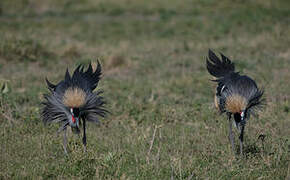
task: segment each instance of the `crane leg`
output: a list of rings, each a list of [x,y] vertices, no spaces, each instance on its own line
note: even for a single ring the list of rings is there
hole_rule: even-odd
[[[86,143],[87,145],[86,138],[86,122],[83,118],[83,136],[82,140],[85,153],[86,151]]]
[[[232,124],[231,115],[232,114],[228,113],[229,127],[229,138],[231,145],[233,153],[235,153],[234,140],[232,130]]]
[[[240,155],[243,155],[243,143],[244,129],[245,125],[243,124],[241,127],[240,138],[239,136],[240,142]]]
[[[67,128],[64,129],[63,140],[63,145],[64,151],[66,155],[68,154],[67,151]]]

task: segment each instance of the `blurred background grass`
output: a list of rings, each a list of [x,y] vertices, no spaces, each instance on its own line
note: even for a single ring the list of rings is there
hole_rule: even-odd
[[[0,150],[0,179],[42,179],[86,179],[207,179],[281,179],[290,178],[289,156],[290,148],[290,125],[289,120],[290,90],[290,2],[286,0],[221,0],[183,0],[136,1],[130,0],[60,0],[41,1],[35,0],[0,0],[0,83],[1,87],[0,116]],[[40,117],[42,94],[46,92],[45,77],[55,83],[64,78],[64,71],[67,67],[72,71],[80,63],[86,63],[100,59],[103,66],[103,77],[98,87],[104,90],[111,115],[101,121],[100,125],[89,124],[88,133],[88,154],[83,152],[80,138],[69,134],[69,156],[64,156],[62,145],[62,137],[56,135],[57,125],[46,127],[42,124]],[[267,105],[258,117],[252,117],[246,127],[246,158],[236,160],[231,151],[227,136],[227,121],[224,116],[220,116],[213,106],[214,84],[208,80],[212,78],[207,72],[205,66],[205,57],[209,48],[224,53],[236,63],[236,69],[252,77],[266,91]],[[258,140],[260,134],[267,136],[264,141]],[[153,134],[155,134],[154,142],[150,151]]]

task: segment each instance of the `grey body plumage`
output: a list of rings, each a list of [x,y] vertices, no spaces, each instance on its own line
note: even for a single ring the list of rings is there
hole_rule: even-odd
[[[45,124],[52,123],[62,123],[61,127],[59,128],[58,132],[64,131],[64,149],[67,154],[66,145],[66,130],[69,125],[74,133],[80,133],[80,123],[83,127],[83,140],[84,148],[86,145],[86,121],[94,122],[97,123],[100,116],[104,117],[108,112],[104,107],[105,102],[102,96],[99,95],[103,92],[99,91],[94,92],[94,90],[97,86],[100,79],[101,73],[101,66],[98,62],[95,72],[93,69],[91,63],[86,71],[84,71],[84,66],[80,65],[76,68],[74,72],[71,77],[67,69],[65,76],[65,79],[61,81],[55,85],[50,82],[46,79],[47,86],[50,91],[50,94],[44,94],[45,101],[43,102],[42,119]]]
[[[249,118],[251,114],[255,113],[255,109],[257,109],[262,103],[263,90],[259,89],[256,84],[254,80],[249,77],[244,75],[240,75],[239,72],[235,72],[235,67],[231,60],[222,54],[220,59],[209,49],[208,57],[206,61],[207,63],[207,69],[210,74],[218,79],[212,80],[218,83],[216,90],[215,101],[215,106],[219,109],[220,113],[226,113],[228,117],[229,121],[229,138],[232,146],[232,150],[235,151],[232,132],[232,124],[231,119],[233,115],[234,119],[234,122],[239,131],[240,135],[239,137],[240,143],[240,153],[243,154],[243,142],[244,130],[246,123]]]

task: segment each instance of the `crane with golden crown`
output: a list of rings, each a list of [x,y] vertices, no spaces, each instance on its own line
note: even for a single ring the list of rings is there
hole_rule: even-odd
[[[226,113],[228,117],[229,123],[229,138],[232,147],[232,151],[235,152],[234,142],[234,138],[232,132],[232,115],[234,118],[234,124],[239,131],[240,151],[241,156],[243,153],[243,144],[244,130],[246,123],[249,118],[262,103],[263,90],[259,89],[256,84],[254,80],[249,77],[245,75],[240,75],[239,72],[235,72],[235,67],[231,60],[225,56],[221,52],[221,59],[219,59],[210,49],[208,53],[208,58],[206,58],[208,72],[213,76],[217,78],[216,80],[212,80],[218,83],[214,100],[216,108],[222,113]]]
[[[83,128],[83,135],[82,142],[86,151],[86,121],[98,123],[99,116],[104,117],[108,111],[104,107],[105,102],[102,96],[99,95],[103,92],[101,91],[97,91],[93,92],[97,86],[100,79],[101,73],[101,66],[99,62],[98,63],[95,71],[90,63],[88,69],[84,72],[84,66],[80,65],[76,68],[72,76],[69,74],[68,69],[66,70],[65,79],[61,81],[55,85],[50,82],[46,79],[47,86],[50,91],[50,94],[44,94],[45,101],[43,102],[42,119],[45,124],[49,123],[58,122],[63,124],[59,129],[58,132],[64,131],[63,140],[63,145],[65,153],[67,154],[67,136],[66,134],[67,128],[69,125],[74,133],[79,134],[80,132],[80,124]]]

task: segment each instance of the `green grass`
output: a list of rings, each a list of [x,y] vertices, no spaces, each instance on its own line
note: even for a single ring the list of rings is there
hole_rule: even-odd
[[[276,1],[266,0],[262,1],[200,0],[186,1],[170,0],[152,1],[110,0],[61,1],[53,0],[48,1],[2,0],[0,4],[0,104],[0,179],[171,179],[290,179],[290,130],[289,119],[290,99],[290,53],[289,49],[290,45],[290,2],[281,0]],[[72,71],[78,64],[96,60],[100,59],[103,66],[103,77],[99,86],[108,102],[107,107],[112,113],[98,125],[88,124],[88,141],[87,154],[83,151],[80,137],[69,134],[69,155],[65,156],[62,147],[62,136],[56,134],[58,124],[45,127],[40,118],[42,94],[47,92],[45,81],[45,77],[55,83],[64,78],[64,72],[67,67]],[[213,98],[215,86],[205,68],[205,57],[209,48],[217,52],[222,52],[235,62],[237,70],[254,78],[260,87],[264,87],[267,104],[257,117],[251,117],[246,127],[245,145],[246,153],[243,158],[233,156],[227,136],[227,120],[214,109]],[[257,138],[262,134],[266,136],[264,142]]]

